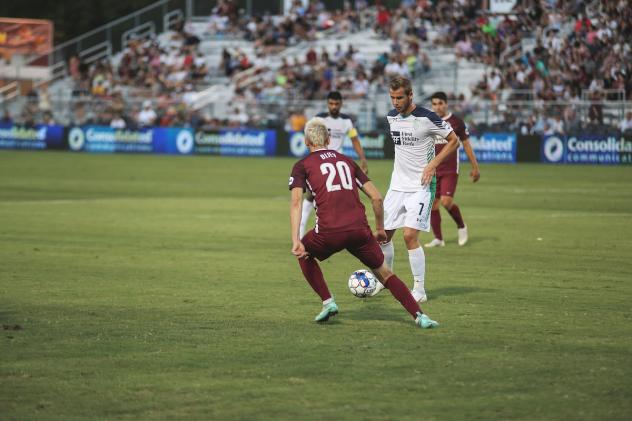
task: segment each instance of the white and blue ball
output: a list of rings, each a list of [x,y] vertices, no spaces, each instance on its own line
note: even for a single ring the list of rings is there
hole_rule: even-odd
[[[352,294],[359,298],[364,298],[371,295],[375,291],[377,283],[377,280],[372,272],[364,269],[354,271],[351,275],[348,282],[348,287]]]

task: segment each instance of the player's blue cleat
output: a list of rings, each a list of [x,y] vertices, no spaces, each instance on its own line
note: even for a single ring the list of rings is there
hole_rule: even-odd
[[[338,312],[338,308],[335,302],[334,303],[333,301],[328,304],[323,306],[323,308],[321,312],[316,316],[314,320],[319,323],[328,321],[330,317],[334,316],[339,313]]]
[[[415,321],[416,324],[422,328],[425,329],[435,328],[439,327],[439,323],[433,320],[432,320],[426,315],[422,313],[418,312]]]

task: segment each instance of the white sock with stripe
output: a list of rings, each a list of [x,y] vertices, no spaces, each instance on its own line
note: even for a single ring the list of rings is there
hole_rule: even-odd
[[[413,292],[415,291],[422,295],[425,295],[425,254],[422,247],[412,250],[408,250],[409,254],[409,260],[414,280]]]

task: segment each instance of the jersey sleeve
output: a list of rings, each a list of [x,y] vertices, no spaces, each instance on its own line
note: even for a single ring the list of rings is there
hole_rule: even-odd
[[[306,189],[306,174],[305,167],[303,161],[298,161],[294,166],[291,173],[289,180],[289,190],[296,188],[302,188],[304,192]]]
[[[453,128],[455,132],[455,133],[461,142],[469,138],[469,132],[465,124],[462,120],[459,120],[457,125],[456,123]]]
[[[350,118],[348,121],[347,137],[348,136],[349,138],[353,138],[358,136],[358,133],[356,129],[353,124],[353,122]]]
[[[355,161],[351,160],[349,160],[352,164],[354,168],[355,178],[356,183],[358,187],[362,187],[366,182],[370,181],[369,177],[365,174]]]
[[[430,126],[429,131],[431,134],[438,135],[445,138],[454,130],[450,123],[441,119],[435,112],[431,112],[426,116],[430,121]]]

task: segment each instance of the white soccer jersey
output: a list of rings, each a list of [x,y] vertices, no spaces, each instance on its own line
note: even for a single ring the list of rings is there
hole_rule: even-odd
[[[394,166],[390,186],[391,190],[410,192],[425,190],[429,189],[429,185],[425,187],[421,184],[421,176],[426,166],[435,156],[435,136],[447,137],[453,129],[449,123],[443,120],[433,112],[418,105],[409,116],[404,117],[395,110],[391,110],[387,117],[390,128],[390,134],[395,146],[395,153]]]
[[[317,117],[323,118],[330,135],[330,143],[328,149],[334,150],[343,154],[343,144],[346,137],[352,138],[357,136],[357,132],[349,115],[340,113],[336,118],[331,117],[328,113],[319,113]]]

